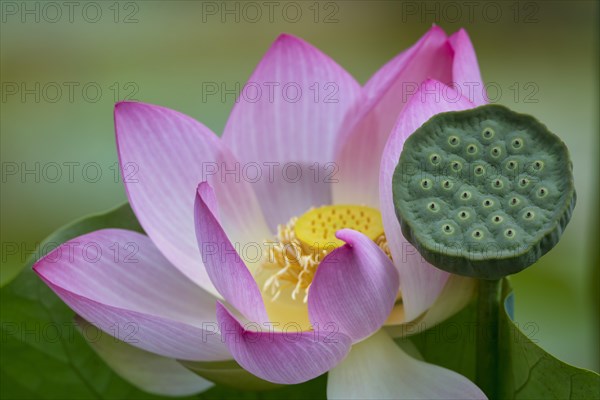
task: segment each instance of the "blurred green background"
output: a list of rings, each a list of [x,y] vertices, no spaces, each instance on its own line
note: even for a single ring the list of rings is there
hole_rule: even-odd
[[[1,283],[9,282],[37,243],[58,227],[78,217],[109,208],[126,200],[123,186],[115,177],[116,155],[112,115],[114,100],[129,98],[164,105],[195,117],[220,135],[235,97],[202,96],[203,83],[215,82],[231,89],[243,84],[272,41],[283,31],[301,36],[331,56],[362,83],[384,63],[417,40],[434,22],[450,33],[465,26],[474,42],[484,80],[494,86],[494,100],[518,111],[534,114],[567,143],[573,158],[578,198],[574,216],[559,245],[539,262],[513,279],[517,297],[516,319],[540,345],[555,356],[578,366],[599,371],[598,280],[598,221],[598,69],[598,5],[597,1],[529,2],[394,2],[390,1],[276,2],[271,15],[265,3],[169,1],[118,2],[76,2],[71,11],[63,2],[3,2],[0,42],[2,92],[0,121],[2,170],[1,215],[2,254]],[[24,169],[40,171],[31,173],[21,176]]]

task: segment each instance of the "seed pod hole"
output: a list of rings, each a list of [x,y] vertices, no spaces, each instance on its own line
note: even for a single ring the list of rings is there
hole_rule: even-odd
[[[458,146],[460,144],[460,140],[457,136],[451,135],[453,136],[449,136],[448,141],[449,144],[454,147]]]
[[[463,191],[460,196],[462,200],[467,200],[471,198],[471,193],[468,191]]]
[[[509,238],[511,239],[515,237],[515,231],[513,229],[509,228],[510,229],[506,229],[504,233],[505,237]]]
[[[512,140],[511,144],[514,149],[519,149],[523,147],[523,140],[520,138],[516,138]]]
[[[435,212],[439,211],[440,207],[439,206],[436,202],[430,202],[427,207],[429,211]]]
[[[428,190],[432,188],[433,186],[432,180],[426,178],[421,180],[421,187],[426,190]]]
[[[489,208],[487,207],[492,207],[494,205],[494,201],[491,199],[485,199],[482,204],[484,207]]]
[[[480,176],[484,175],[485,171],[485,168],[483,166],[479,165],[477,166],[476,166],[474,170],[475,174],[475,175]]]
[[[490,139],[494,137],[495,133],[496,132],[492,129],[493,128],[487,127],[483,129],[482,134],[482,135],[484,139]]]
[[[456,160],[452,162],[451,165],[452,170],[456,172],[460,171],[462,168],[462,163],[459,161]]]
[[[441,157],[440,155],[436,153],[432,153],[429,158],[431,163],[431,164],[435,165],[439,165],[441,161]]]
[[[444,224],[442,227],[443,232],[447,234],[450,234],[454,232],[454,228],[450,225],[448,224]]]
[[[467,152],[472,155],[477,153],[477,146],[473,144],[471,144],[467,146]]]
[[[484,236],[482,231],[477,229],[472,232],[472,237],[476,239],[482,239],[483,237]]]

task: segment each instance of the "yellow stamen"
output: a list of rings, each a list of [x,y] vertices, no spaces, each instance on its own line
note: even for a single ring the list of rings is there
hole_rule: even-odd
[[[318,266],[325,256],[345,243],[335,237],[335,232],[341,229],[346,228],[357,230],[373,240],[391,258],[384,233],[382,221],[379,211],[365,206],[337,205],[310,209],[299,218],[293,218],[285,225],[279,225],[276,241],[269,242],[269,254],[267,259],[257,271],[257,275],[266,276],[263,281],[263,293],[273,301],[277,300],[283,291],[288,292],[293,287],[290,298],[294,301],[302,299],[303,304],[307,301],[308,291]]]

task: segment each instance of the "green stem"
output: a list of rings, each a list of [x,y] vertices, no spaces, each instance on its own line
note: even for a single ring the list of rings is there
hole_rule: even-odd
[[[479,279],[478,284],[477,330],[476,349],[476,383],[483,390],[490,400],[494,400],[498,398],[499,380],[499,372],[498,368],[499,358],[498,336],[499,332],[499,312],[501,280],[491,280]]]

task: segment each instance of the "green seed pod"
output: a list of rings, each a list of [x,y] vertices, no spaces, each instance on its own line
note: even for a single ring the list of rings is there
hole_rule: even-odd
[[[486,279],[496,279],[518,272],[532,264],[555,246],[569,221],[576,202],[571,160],[566,146],[559,138],[533,117],[516,113],[501,105],[488,105],[464,111],[437,114],[415,131],[406,141],[393,177],[393,193],[396,212],[404,235],[428,262],[441,269],[456,274]]]

